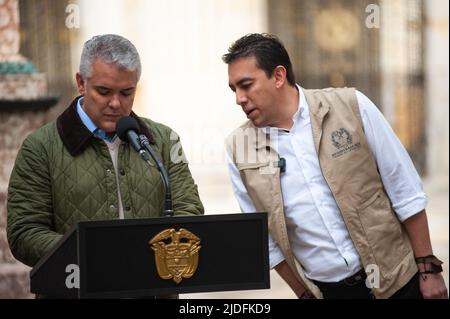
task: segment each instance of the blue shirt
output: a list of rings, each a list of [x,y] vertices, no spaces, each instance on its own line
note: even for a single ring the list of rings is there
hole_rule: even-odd
[[[77,102],[77,111],[79,116],[83,123],[88,129],[90,131],[95,135],[100,138],[110,143],[114,141],[117,136],[117,135],[112,136],[114,137],[109,136],[106,132],[96,126],[96,125],[83,109],[81,105],[81,101],[85,98],[81,97]]]

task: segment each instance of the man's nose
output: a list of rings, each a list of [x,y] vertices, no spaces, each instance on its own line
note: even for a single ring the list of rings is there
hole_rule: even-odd
[[[120,107],[120,100],[118,95],[117,94],[113,94],[109,102],[109,106],[113,108],[117,108]]]
[[[242,92],[236,91],[236,104],[241,105],[239,106],[244,106],[247,102],[248,101],[246,95]]]

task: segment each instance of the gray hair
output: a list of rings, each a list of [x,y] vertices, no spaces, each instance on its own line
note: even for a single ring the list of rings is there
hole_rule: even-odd
[[[141,64],[139,55],[134,45],[127,39],[121,36],[113,34],[107,34],[105,35],[100,35],[92,37],[91,39],[85,42],[81,56],[80,65],[80,74],[86,81],[91,75],[91,68],[93,63],[98,59],[107,64],[112,64],[130,71],[136,71],[137,76],[137,80],[139,80],[141,73]]]

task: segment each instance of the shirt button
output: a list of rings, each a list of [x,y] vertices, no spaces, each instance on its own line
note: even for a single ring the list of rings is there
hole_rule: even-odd
[[[126,205],[125,208],[126,211],[130,211],[131,207],[128,205]]]
[[[124,176],[125,174],[125,170],[124,169],[120,169],[120,175]]]
[[[110,205],[110,209],[111,211],[115,211],[116,208],[115,205]]]
[[[109,176],[111,174],[111,170],[109,169],[107,169],[106,172]]]

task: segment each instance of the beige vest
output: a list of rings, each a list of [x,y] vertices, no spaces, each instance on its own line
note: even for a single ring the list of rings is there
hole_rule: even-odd
[[[323,175],[333,194],[353,242],[359,254],[368,276],[374,295],[378,298],[388,298],[407,283],[417,271],[412,249],[406,233],[392,208],[390,201],[385,191],[373,157],[366,140],[354,89],[304,90],[309,107],[314,144],[318,154],[320,165]],[[249,120],[230,135],[226,140],[227,149],[239,171],[243,182],[257,210],[268,212],[268,224],[270,233],[281,249],[288,264],[301,282],[318,298],[322,297],[318,287],[305,277],[301,265],[302,260],[296,260],[290,248],[285,220],[280,181],[279,156],[276,151],[273,140],[263,129],[254,127]]]

